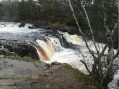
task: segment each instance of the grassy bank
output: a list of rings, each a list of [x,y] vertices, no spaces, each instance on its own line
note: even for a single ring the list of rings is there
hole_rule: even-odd
[[[76,79],[78,79],[80,82],[80,87],[82,87],[82,89],[105,89],[103,87],[94,80],[92,76],[83,74],[83,73],[76,69],[70,68],[72,67],[68,65],[64,66],[70,71],[70,73],[74,75]]]

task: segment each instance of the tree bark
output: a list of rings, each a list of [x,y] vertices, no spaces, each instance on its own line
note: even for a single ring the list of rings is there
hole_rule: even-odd
[[[71,3],[71,0],[68,0],[71,11],[75,21],[77,26],[78,26],[78,29],[82,36],[85,42],[86,46],[91,54],[94,58],[95,61],[96,57],[92,51],[91,50],[88,44],[85,36],[81,29],[77,19],[75,15],[75,13],[73,7]]]
[[[119,48],[119,0],[118,1],[117,3],[118,7],[118,50]]]

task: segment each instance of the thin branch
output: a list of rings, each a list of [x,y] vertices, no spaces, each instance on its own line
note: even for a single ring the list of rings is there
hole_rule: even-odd
[[[113,57],[114,59],[118,57],[119,53],[119,48],[116,53]]]
[[[85,21],[86,23],[87,21],[80,10],[79,10],[78,6],[75,6],[81,15]]]
[[[102,84],[110,71],[112,66],[115,59],[112,57],[108,67],[106,72],[104,73],[104,77],[102,78],[101,83]]]
[[[109,45],[105,45],[105,46],[102,51],[98,56],[98,66],[100,73],[101,77],[103,74],[102,69],[102,65],[101,58],[106,50],[108,46]]]
[[[85,66],[85,67],[89,73],[90,74],[92,74],[90,70],[89,70],[87,65],[82,59],[81,61]]]
[[[85,8],[82,2],[81,3],[82,7],[86,16],[87,21],[88,23],[89,29],[90,27],[91,36],[93,43],[98,54],[99,52],[95,41],[93,32],[90,22],[89,17]]]
[[[101,59],[102,56],[106,50],[108,46],[109,45],[105,45],[105,46],[100,54],[98,58]]]
[[[107,21],[107,15],[108,14],[104,13],[104,26],[108,36],[110,33],[109,27],[108,27],[106,23]]]
[[[81,62],[83,63],[89,74],[91,74],[91,72],[88,67],[87,63],[85,63],[85,56],[84,55],[80,49],[79,50],[81,53],[84,60],[84,62],[82,59]]]
[[[118,51],[119,49],[119,0],[118,0],[117,5],[118,3]]]
[[[91,54],[94,58],[95,61],[96,57],[92,51],[91,50],[88,44],[85,36],[80,27],[77,19],[75,15],[74,10],[71,3],[71,0],[68,0],[71,11],[75,21],[78,27],[78,29],[82,36],[86,45],[86,46]]]
[[[114,35],[115,31],[116,31],[118,26],[118,22],[116,23],[115,24],[115,25],[111,33],[111,35]]]

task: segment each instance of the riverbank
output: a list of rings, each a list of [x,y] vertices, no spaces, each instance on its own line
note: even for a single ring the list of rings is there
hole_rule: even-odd
[[[52,65],[47,64],[37,61],[26,61],[28,62],[21,60],[16,60],[5,58],[6,59],[1,58],[0,63],[0,88],[3,89],[101,89],[103,88],[98,88],[94,85],[95,83],[93,79],[89,76],[85,75],[79,71],[71,68],[72,67],[66,64],[54,63],[50,64]]]
[[[36,27],[31,24],[24,24],[26,25],[22,27],[18,27],[22,24],[16,23],[1,23],[1,37],[2,38],[1,41],[1,55],[4,53],[4,55],[9,54],[6,56],[11,56],[11,54],[9,53],[15,53],[15,57],[17,53],[20,56],[19,54],[23,54],[23,59],[26,55],[26,57],[33,57],[31,56],[32,54],[35,59],[38,57],[36,56],[37,54],[42,62],[49,63],[47,66],[49,69],[49,64],[57,61],[57,62],[62,63],[66,63],[70,65],[74,68],[78,69],[83,72],[84,72],[85,68],[83,64],[79,61],[82,60],[83,60],[82,55],[83,53],[87,61],[92,63],[94,62],[90,61],[92,58],[88,52],[83,40],[79,35],[72,35],[66,32],[64,32],[55,28],[56,29],[50,28],[52,29],[49,29],[33,28]],[[6,48],[6,52],[6,54],[2,49],[4,49],[4,47]],[[97,42],[97,45],[100,45],[101,48],[104,44],[98,44]],[[93,48],[93,47],[89,40],[90,47]],[[7,48],[12,48],[8,54],[9,50],[7,50]],[[89,84],[94,86],[93,82],[89,83]],[[26,64],[23,69],[26,67],[28,66]],[[31,73],[32,69],[31,70],[27,73]],[[80,74],[80,72],[76,72],[77,74]],[[90,79],[86,78],[87,80],[85,82],[89,80]],[[68,46],[68,48],[66,44],[70,45]],[[22,57],[22,55],[20,59],[21,61]],[[20,72],[22,73],[23,72],[24,74],[24,71]],[[9,58],[7,59],[11,59],[13,58]],[[59,72],[59,69],[55,69],[58,70]],[[85,79],[83,76],[82,78]],[[48,60],[48,61],[45,60],[49,59]],[[83,85],[84,86],[88,84]],[[15,58],[18,59],[20,58]],[[75,78],[78,79],[80,78]],[[92,77],[91,80],[92,82]],[[26,43],[26,47],[25,45]],[[34,47],[35,45],[35,49]],[[19,62],[18,64],[20,64]],[[19,72],[18,70],[17,72]],[[79,76],[81,75],[77,75]],[[78,82],[80,82],[79,80]],[[96,85],[98,85],[97,83]],[[74,87],[73,89],[75,89]],[[45,51],[42,51],[43,50]],[[95,50],[94,51],[95,53]],[[74,82],[75,84],[75,81]]]

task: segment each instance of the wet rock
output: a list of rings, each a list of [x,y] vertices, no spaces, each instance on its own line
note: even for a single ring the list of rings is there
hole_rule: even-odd
[[[19,27],[24,27],[26,23],[25,22],[21,22],[23,23],[20,23]]]
[[[72,27],[64,26],[44,26],[46,27],[41,27],[41,28],[54,31],[58,31],[67,32],[71,34],[79,34],[79,32],[78,32],[76,27]]]
[[[34,75],[30,78],[32,79],[37,80],[41,77],[37,75]]]
[[[38,28],[46,26],[48,26],[48,23],[44,21],[36,21],[38,22],[34,22],[32,23],[34,27]]]
[[[30,29],[35,29],[37,27],[31,26],[27,27]]]
[[[26,57],[24,56],[29,57],[30,57],[34,59],[39,59],[36,49],[32,46],[28,44],[25,42],[19,42],[18,44],[18,41],[4,41],[4,48],[8,49],[8,51],[1,50],[0,53],[1,54],[5,53],[4,54],[4,55],[9,56],[17,56],[17,55],[22,57]],[[0,42],[1,44],[1,40]],[[2,40],[2,42],[3,42],[3,41]]]
[[[56,65],[61,65],[61,63],[57,62],[53,62],[52,64],[51,62],[51,66]]]

